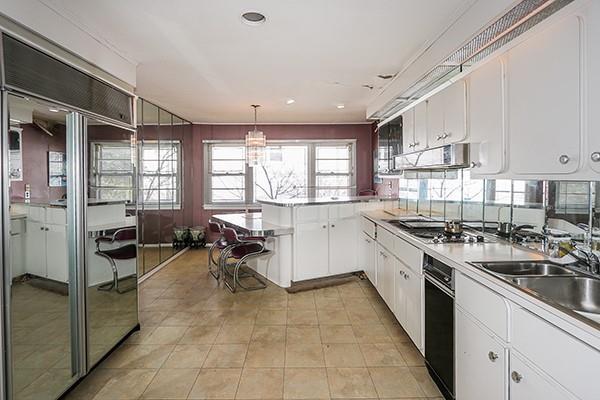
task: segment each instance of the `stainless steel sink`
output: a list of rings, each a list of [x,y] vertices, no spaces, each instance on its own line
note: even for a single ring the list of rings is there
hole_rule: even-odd
[[[514,276],[545,276],[568,275],[577,275],[577,273],[565,267],[544,261],[512,261],[510,262],[486,262],[477,264],[481,267],[491,272],[503,275]]]
[[[522,287],[535,292],[539,295],[560,305],[574,311],[596,314],[600,314],[600,279],[578,276],[554,276],[552,277],[515,277],[511,280],[516,284]]]

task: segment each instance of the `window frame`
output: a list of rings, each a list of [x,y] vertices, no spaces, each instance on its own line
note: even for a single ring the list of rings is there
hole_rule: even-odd
[[[212,200],[211,174],[212,148],[216,146],[245,146],[244,140],[203,140],[204,171],[203,176],[204,181],[203,188],[203,196],[204,202],[203,207],[206,209],[239,209],[250,208],[255,209],[260,208],[261,201],[256,201],[254,193],[254,174],[251,167],[245,164],[244,177],[245,186],[243,202],[216,202]],[[350,180],[350,186],[347,187],[352,195],[356,195],[356,139],[314,140],[299,140],[268,140],[267,146],[306,146],[308,163],[307,168],[307,197],[315,197],[318,189],[316,185],[316,146],[331,146],[350,145],[350,166],[349,170]],[[249,203],[247,199],[253,199]],[[329,176],[328,173],[322,176]],[[344,176],[349,175],[344,172]],[[324,190],[328,187],[322,187]]]

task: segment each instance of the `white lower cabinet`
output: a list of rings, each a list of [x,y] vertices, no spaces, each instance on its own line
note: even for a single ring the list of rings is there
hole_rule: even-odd
[[[47,225],[46,236],[46,278],[62,282],[68,282],[68,255],[66,231],[66,225]]]
[[[510,358],[510,387],[509,391],[511,400],[532,400],[536,399],[545,400],[575,400],[576,398],[557,385],[556,383],[546,378],[532,366],[517,355],[515,351],[511,351]],[[564,362],[567,360],[558,360],[557,358],[556,362]],[[593,385],[590,381],[588,384]]]
[[[395,287],[395,301],[393,309],[396,317],[417,348],[422,349],[422,343],[423,299],[423,292],[424,278],[422,274],[415,272],[399,260],[394,283]]]
[[[377,262],[376,255],[376,245],[374,239],[369,236],[366,233],[362,232],[360,237],[358,246],[359,250],[359,255],[358,259],[359,263],[359,268],[362,268],[370,282],[375,286],[377,286],[376,273]]]
[[[37,221],[32,221],[28,219],[26,222],[25,249],[31,249],[31,251],[25,251],[25,271],[23,272],[42,277],[46,277],[46,239],[45,224]]]
[[[377,244],[377,288],[381,296],[389,307],[393,309],[394,299],[394,286],[395,274],[398,269],[399,262],[388,250]]]
[[[357,271],[359,268],[357,262],[357,255],[356,251],[357,247],[357,218],[353,216],[348,218],[333,219],[329,221],[329,274],[332,275],[347,273]]]
[[[507,384],[506,379],[508,367],[507,351],[504,346],[480,325],[469,316],[458,306],[455,313],[456,345],[456,398],[462,400],[507,400]]]
[[[297,264],[294,273],[294,280],[298,281],[326,276],[328,275],[329,261],[329,239],[328,226],[327,222],[312,222],[310,223],[298,223],[295,228],[296,242],[296,256]]]

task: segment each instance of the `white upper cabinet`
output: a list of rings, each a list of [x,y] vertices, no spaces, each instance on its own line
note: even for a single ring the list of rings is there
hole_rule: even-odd
[[[581,55],[580,20],[575,15],[557,22],[507,52],[507,88],[509,156],[510,171],[516,175],[545,175],[574,173],[579,169],[582,134],[581,89]]]
[[[600,73],[600,49],[597,38],[600,37],[600,6],[599,2],[589,2],[589,7],[582,11],[586,29],[586,56],[588,61],[585,79],[588,83],[588,104],[587,108],[588,134],[588,145],[585,147],[587,151],[583,154],[588,164],[593,172],[600,173],[600,117],[597,110],[600,110]]]
[[[414,107],[414,144],[415,142],[414,150],[422,150],[428,147],[427,120],[427,102],[421,102]]]
[[[469,137],[473,147],[471,156],[476,165],[472,172],[472,176],[483,175],[491,175],[503,172],[505,165],[505,134],[504,111],[504,66],[503,59],[497,58],[487,63],[469,75]]]
[[[466,135],[466,99],[465,82],[462,80],[449,86],[442,91],[434,95],[427,100],[427,134],[429,147],[435,147],[446,144],[459,142],[465,139]]]

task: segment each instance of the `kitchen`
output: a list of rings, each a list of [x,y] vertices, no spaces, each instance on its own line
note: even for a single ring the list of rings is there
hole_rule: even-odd
[[[0,5],[2,40],[2,151],[3,357],[0,390],[5,399],[344,399],[348,398],[511,399],[598,399],[594,378],[600,364],[600,144],[595,108],[600,104],[600,80],[594,73],[600,66],[600,4],[592,0],[396,2],[284,5],[265,0],[252,5],[184,2],[166,15],[167,5],[151,4],[140,14],[138,1],[117,9],[108,2],[89,3],[31,0]],[[314,18],[315,29],[307,33],[297,26],[296,17]],[[339,13],[348,16],[335,31],[329,22]],[[282,32],[296,37],[299,45],[294,54]],[[414,17],[400,25],[394,18],[405,13]],[[310,59],[321,59],[321,70],[314,69]],[[134,16],[135,30],[122,16]],[[360,20],[366,29],[356,32],[355,23]]]

